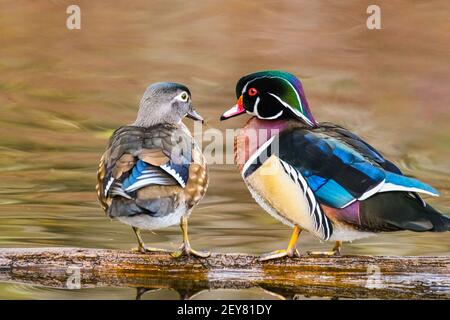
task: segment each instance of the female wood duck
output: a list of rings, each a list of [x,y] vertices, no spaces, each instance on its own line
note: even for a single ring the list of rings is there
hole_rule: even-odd
[[[237,104],[222,115],[221,121],[247,112],[253,116],[235,138],[235,157],[244,180],[256,202],[270,214],[284,223],[294,228],[287,250],[280,250],[263,255],[261,260],[298,255],[296,248],[297,239],[302,230],[306,230],[322,240],[333,240],[337,242],[331,252],[313,252],[312,254],[338,255],[343,241],[350,241],[384,231],[398,231],[402,230],[443,232],[449,231],[450,219],[444,216],[423,201],[419,193],[437,196],[438,192],[432,187],[413,178],[404,176],[398,167],[386,159],[375,149],[356,135],[340,126],[329,123],[318,123],[311,113],[300,81],[292,74],[279,71],[264,71],[245,76],[238,81],[236,88]]]
[[[179,256],[183,254],[207,257],[209,253],[195,251],[190,246],[188,236],[188,218],[196,204],[201,200],[206,191],[208,183],[207,165],[202,153],[186,126],[181,122],[185,116],[203,122],[202,118],[192,107],[190,90],[184,85],[173,83],[156,83],[149,86],[142,97],[136,121],[130,125],[121,127],[114,132],[100,162],[97,178],[97,194],[101,204],[108,216],[131,226],[137,236],[139,252],[158,251],[166,250],[146,247],[140,235],[139,229],[150,230],[164,228],[179,223],[183,233],[183,246],[172,255]]]

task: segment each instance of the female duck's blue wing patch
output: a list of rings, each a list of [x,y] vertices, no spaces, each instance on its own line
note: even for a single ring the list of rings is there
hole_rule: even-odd
[[[134,192],[147,186],[154,185],[180,186],[184,188],[189,177],[189,167],[192,160],[192,153],[193,139],[187,130],[182,127],[166,124],[160,124],[149,128],[130,126],[125,126],[117,129],[111,137],[106,151],[99,165],[97,190],[98,196],[105,210],[110,206],[112,198],[118,196],[134,201],[137,205]]]
[[[356,148],[333,136],[328,135],[324,132],[317,132],[300,128],[285,132],[280,135],[279,157],[297,169],[305,178],[319,201],[327,205],[337,208],[343,208],[357,200],[364,200],[378,192],[393,191],[400,191],[421,192],[437,196],[436,190],[420,181],[387,171],[379,163],[381,155],[372,151],[377,161],[363,152],[359,152]]]
[[[180,164],[174,162],[174,161],[170,161],[165,164],[161,165],[160,167],[169,174],[184,188],[186,185],[187,181],[189,177],[189,164]]]
[[[146,163],[142,160],[138,160],[136,164],[133,168],[130,174],[122,183],[122,189],[126,192],[131,192],[149,185],[173,185],[174,181],[171,177],[167,175],[165,171],[160,170],[159,168]]]

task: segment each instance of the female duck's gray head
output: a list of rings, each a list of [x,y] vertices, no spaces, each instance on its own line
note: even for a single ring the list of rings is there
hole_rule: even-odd
[[[202,121],[204,120],[195,110],[192,104],[190,91],[186,86],[177,83],[163,82],[158,83],[154,83],[147,88],[141,100],[137,118],[133,125],[146,127],[164,123],[178,124],[186,116],[195,120]]]

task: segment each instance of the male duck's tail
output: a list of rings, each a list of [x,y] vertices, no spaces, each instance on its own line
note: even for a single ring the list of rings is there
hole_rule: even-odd
[[[433,214],[431,214],[430,220],[432,221],[433,225],[434,226],[432,231],[437,232],[441,232],[450,231],[450,218],[448,215],[444,215],[439,212],[430,206],[428,205],[426,206],[433,210]]]
[[[418,232],[430,231],[433,232],[443,232],[450,231],[450,217],[442,214],[421,199],[405,192],[386,192],[379,193],[361,202],[361,220],[368,229],[379,231],[389,231],[408,230]]]

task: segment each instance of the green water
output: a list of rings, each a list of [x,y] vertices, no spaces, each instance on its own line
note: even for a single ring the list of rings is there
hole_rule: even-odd
[[[235,102],[234,83],[243,75],[260,69],[283,69],[301,77],[312,110],[318,120],[342,124],[362,136],[406,172],[432,185],[442,193],[440,197],[426,200],[443,212],[450,212],[450,142],[449,45],[448,2],[377,1],[382,9],[382,30],[369,31],[365,26],[367,1],[350,1],[337,5],[324,1],[245,2],[239,1],[186,2],[182,1],[78,1],[82,14],[82,29],[70,31],[65,26],[67,1],[0,1],[0,247],[75,246],[79,247],[129,249],[135,245],[135,239],[129,227],[107,219],[96,201],[94,188],[96,167],[109,135],[114,128],[133,121],[141,95],[148,84],[158,81],[178,81],[190,87],[197,110],[206,118],[206,128],[238,128],[247,118],[219,123],[218,116]],[[212,165],[210,169],[211,182],[207,195],[192,215],[190,231],[193,246],[220,252],[239,252],[260,253],[285,247],[290,230],[266,214],[252,199],[234,165]],[[450,234],[403,233],[386,234],[344,245],[344,254],[395,255],[448,255],[450,250]],[[45,298],[116,298],[135,299],[136,289],[103,287],[78,290],[62,290],[22,284],[0,283],[0,298],[40,299]],[[175,249],[180,244],[181,236],[177,226],[152,233],[144,233],[145,240],[153,246]],[[202,298],[276,298],[259,288],[238,291],[219,290],[202,293]],[[302,236],[298,244],[302,251],[329,248],[308,235]],[[143,298],[180,298],[174,290],[166,289],[145,294]]]

